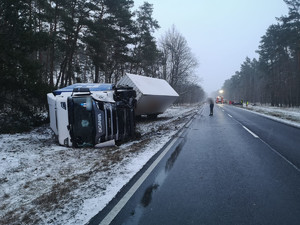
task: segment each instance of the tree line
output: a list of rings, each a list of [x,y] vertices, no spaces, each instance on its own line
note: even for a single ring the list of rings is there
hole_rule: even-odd
[[[0,124],[2,132],[19,127],[26,128],[43,120],[40,111],[46,108],[46,93],[50,92],[55,89],[79,82],[116,83],[126,72],[165,79],[181,94],[178,102],[198,102],[205,95],[200,85],[195,84],[194,73],[197,63],[184,37],[173,27],[158,41],[154,38],[154,33],[159,27],[158,21],[153,18],[153,5],[145,1],[137,10],[133,10],[134,4],[132,0],[42,0],[1,0],[0,5],[0,89]]]
[[[242,64],[240,70],[235,73],[231,78],[225,81],[223,86],[224,92],[224,96],[229,100],[238,101],[242,100],[252,102],[268,103],[274,106],[300,106],[300,0],[283,0],[287,5],[289,10],[288,15],[277,18],[278,23],[270,26],[262,37],[257,52],[259,56],[258,60],[246,58]]]

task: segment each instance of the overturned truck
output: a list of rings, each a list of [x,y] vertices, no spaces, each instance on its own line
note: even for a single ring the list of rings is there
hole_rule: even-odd
[[[52,93],[47,94],[50,118],[50,126],[57,136],[60,145],[75,147],[92,147],[96,145],[107,141],[114,140],[118,144],[133,138],[135,134],[135,115],[156,115],[164,112],[166,108],[175,101],[178,95],[167,82],[162,80],[135,75],[127,74],[116,86],[112,84],[95,84],[79,83],[57,90]]]

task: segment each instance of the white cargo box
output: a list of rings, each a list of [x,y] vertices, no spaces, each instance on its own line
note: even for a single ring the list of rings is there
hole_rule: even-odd
[[[118,83],[118,85],[127,85],[131,87],[136,91],[136,95],[137,105],[135,113],[137,115],[155,115],[163,113],[179,96],[177,92],[169,85],[167,81],[160,79],[131,74],[127,73]]]

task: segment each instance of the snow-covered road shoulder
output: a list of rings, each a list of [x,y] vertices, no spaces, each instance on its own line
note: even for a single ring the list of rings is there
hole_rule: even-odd
[[[249,105],[246,107],[236,107],[238,108],[250,111],[250,112],[255,113],[273,120],[290,125],[295,127],[300,128],[300,108],[291,108],[277,107],[265,106]]]

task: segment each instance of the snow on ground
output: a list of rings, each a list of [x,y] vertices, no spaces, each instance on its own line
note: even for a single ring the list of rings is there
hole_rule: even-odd
[[[300,128],[300,108],[291,108],[275,107],[263,105],[249,105],[246,107],[244,106],[243,108],[262,115],[271,119],[294,126]]]
[[[145,164],[157,152],[173,137],[201,107],[202,106],[173,106],[155,120],[147,120],[142,118],[137,124],[137,131],[141,134],[140,138],[119,146],[113,146],[98,148],[70,148],[59,146],[49,126],[44,126],[27,133],[22,133],[11,135],[0,135],[0,224],[85,224],[106,205],[118,192]]]
[[[155,120],[142,119],[137,124],[137,131],[141,133],[141,137],[118,147],[114,146],[98,148],[80,148],[76,149],[59,146],[49,126],[44,126],[30,132],[11,135],[0,135],[0,224],[85,224],[106,205],[118,192],[145,164],[157,152],[175,135],[202,106],[173,106]],[[290,120],[294,126],[300,125],[300,108],[288,109],[270,107],[254,106],[249,105],[247,109],[259,113],[286,121]]]

